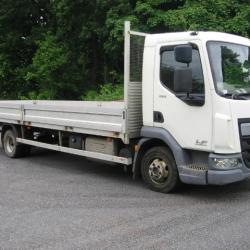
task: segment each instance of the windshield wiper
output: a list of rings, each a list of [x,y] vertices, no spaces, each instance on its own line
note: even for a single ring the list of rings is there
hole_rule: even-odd
[[[232,94],[232,99],[237,99],[246,100],[250,99],[249,96],[250,98],[250,93],[235,93],[237,94]]]
[[[249,100],[250,98],[250,93],[234,93],[236,94],[230,93],[226,93],[221,95],[224,97],[229,98],[237,100]]]

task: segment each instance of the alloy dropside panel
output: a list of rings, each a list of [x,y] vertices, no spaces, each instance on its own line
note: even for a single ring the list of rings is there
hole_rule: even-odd
[[[125,141],[126,128],[124,102],[90,102],[78,101],[80,102],[70,101],[0,101],[0,122],[2,123],[17,124],[43,128],[80,133],[120,138]]]

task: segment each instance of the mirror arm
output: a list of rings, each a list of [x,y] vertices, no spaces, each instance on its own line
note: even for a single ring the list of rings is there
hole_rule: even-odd
[[[203,106],[205,103],[205,97],[203,96],[198,98],[194,98],[196,97],[189,94],[191,93],[188,93],[184,94],[186,93],[179,94],[181,93],[177,93],[176,96],[178,98],[184,102],[188,105],[193,106]]]

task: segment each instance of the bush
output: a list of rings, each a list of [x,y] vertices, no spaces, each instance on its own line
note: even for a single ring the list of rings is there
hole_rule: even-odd
[[[82,100],[87,101],[110,101],[123,100],[124,98],[124,89],[123,84],[115,84],[117,85],[109,84],[104,84],[106,85],[101,85],[99,89],[97,90],[89,90],[86,94],[81,97]]]

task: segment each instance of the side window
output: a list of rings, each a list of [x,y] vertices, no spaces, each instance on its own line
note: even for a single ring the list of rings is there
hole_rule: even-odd
[[[163,85],[164,85],[171,90],[174,91],[174,69],[177,68],[184,68],[188,67],[192,68],[192,77],[193,81],[192,88],[192,92],[190,93],[197,94],[204,94],[204,81],[201,62],[199,52],[197,48],[193,48],[192,53],[192,62],[188,65],[184,63],[177,62],[175,59],[174,50],[174,46],[169,46],[171,47],[164,47],[164,49],[162,53],[161,54],[160,75],[160,79]]]

